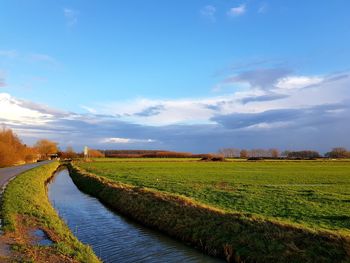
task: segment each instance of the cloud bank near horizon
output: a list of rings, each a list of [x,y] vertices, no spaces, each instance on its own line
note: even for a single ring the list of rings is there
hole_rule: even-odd
[[[165,149],[182,151],[205,152],[214,152],[223,147],[254,148],[306,149],[310,148],[323,151],[335,146],[344,146],[350,148],[348,137],[350,130],[350,72],[320,76],[301,76],[282,68],[262,68],[254,70],[242,71],[226,78],[219,84],[224,91],[234,85],[242,88],[224,95],[205,98],[170,99],[158,100],[143,98],[125,102],[106,102],[83,106],[85,113],[70,112],[14,97],[7,93],[0,93],[0,122],[13,129],[28,143],[32,143],[39,138],[48,138],[59,142],[62,148],[71,145],[78,150],[85,145],[96,148],[104,149],[129,148]]]

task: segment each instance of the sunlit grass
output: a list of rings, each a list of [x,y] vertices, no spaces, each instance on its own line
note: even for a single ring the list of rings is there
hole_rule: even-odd
[[[167,162],[150,159],[134,160],[130,158],[127,162],[120,159],[109,159],[102,162],[78,163],[81,167],[90,172],[121,182],[137,186],[151,188],[161,191],[178,194],[192,198],[202,203],[228,211],[235,211],[256,214],[269,218],[289,221],[305,225],[309,227],[348,231],[350,230],[350,162],[329,161],[325,162],[316,161],[272,162],[222,162],[218,163],[177,160],[172,163],[168,158]]]
[[[325,226],[313,218],[296,220],[307,213],[310,208],[314,213],[321,214],[320,208],[312,208],[312,201],[305,197],[311,193],[297,187],[320,187],[313,182],[317,179],[309,170],[308,165],[300,162],[292,169],[295,173],[277,172],[271,163],[247,163],[171,162],[119,162],[78,163],[79,167],[74,164],[71,168],[71,174],[74,181],[81,190],[98,198],[113,209],[145,225],[159,230],[181,241],[201,249],[208,254],[224,258],[230,262],[347,262],[349,258],[349,232],[344,217],[337,218],[340,224],[335,227],[330,225],[332,219],[324,218]],[[343,178],[343,168],[334,168],[340,171],[321,183],[329,185],[334,182],[334,178]],[[294,200],[305,203],[304,207],[295,205]],[[275,217],[274,206],[279,214]],[[332,210],[331,206],[327,206],[326,210]],[[340,185],[345,182],[335,181]],[[307,176],[301,176],[306,171]],[[274,163],[278,166],[283,163]],[[287,167],[278,167],[283,170]],[[336,213],[336,208],[332,209]],[[346,187],[342,190],[347,191]]]
[[[100,262],[94,254],[91,248],[79,242],[77,238],[73,235],[66,224],[61,220],[56,212],[49,202],[45,185],[59,165],[58,161],[29,170],[18,176],[10,182],[3,196],[2,215],[4,219],[4,228],[7,235],[15,236],[18,241],[18,245],[25,248],[26,254],[29,259],[37,253],[33,252],[40,249],[41,253],[56,254],[63,256],[63,258],[70,257],[70,260],[63,262],[89,262],[94,263]],[[28,233],[22,231],[24,228],[33,229],[42,229],[49,234],[51,239],[56,243],[51,247],[41,247],[33,246],[27,238]]]

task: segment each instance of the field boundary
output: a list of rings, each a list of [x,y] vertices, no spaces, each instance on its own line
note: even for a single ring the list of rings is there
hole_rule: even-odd
[[[230,262],[350,262],[350,237],[325,231],[313,231],[288,224],[277,223],[252,216],[242,214],[228,213],[203,205],[188,198],[124,184],[87,172],[72,164],[68,166],[72,179],[79,189],[96,197],[101,201],[116,211],[144,225],[162,232],[181,241],[197,248],[209,255],[223,258]]]

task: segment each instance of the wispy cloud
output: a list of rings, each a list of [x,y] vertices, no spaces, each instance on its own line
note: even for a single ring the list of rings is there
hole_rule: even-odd
[[[0,88],[5,87],[6,86],[5,79],[4,78],[0,76]]]
[[[15,50],[0,50],[0,57],[15,58],[19,55],[17,51]]]
[[[318,105],[296,109],[296,108],[275,109],[256,113],[237,113],[217,116],[212,119],[230,129],[239,129],[254,128],[254,127],[266,129],[273,127],[276,122],[280,128],[282,123],[285,127],[290,126],[297,127],[306,126],[318,122],[323,125],[325,121],[329,121],[338,115],[339,112],[350,111],[350,106],[343,103],[336,103],[334,104],[330,104]]]
[[[285,68],[274,67],[276,68],[261,68],[244,71],[237,74],[229,77],[222,81],[226,84],[239,83],[245,83],[249,84],[252,88],[271,89],[278,80],[285,77],[290,75],[293,72],[289,69]]]
[[[324,80],[324,78],[316,76],[289,76],[279,79],[276,84],[275,82],[275,87],[279,88],[280,89],[289,89],[287,90],[302,88],[320,83]]]
[[[263,14],[267,12],[268,10],[268,4],[264,2],[263,4],[262,2],[258,9],[258,13],[261,14]]]
[[[205,18],[211,21],[211,22],[215,22],[216,20],[216,15],[215,17],[216,11],[216,7],[215,7],[211,5],[208,5],[204,7],[200,10],[200,14]]]
[[[46,54],[36,53],[32,53],[28,56],[31,61],[42,62],[54,65],[56,65],[59,63],[54,58]]]
[[[90,113],[96,114],[97,112],[97,110],[91,107],[86,106],[84,105],[80,105],[80,107]]]
[[[79,12],[75,10],[69,8],[65,8],[64,7],[63,12],[66,22],[67,26],[70,27],[74,26],[78,21]]]
[[[7,86],[6,85],[5,77],[5,73],[4,72],[0,70],[0,88]]]
[[[58,63],[56,59],[51,56],[47,54],[41,53],[22,53],[18,51],[13,49],[14,50],[0,50],[0,57],[4,57],[10,59],[15,59],[21,62],[21,63],[29,61],[41,62],[48,63],[53,65],[57,65]]]
[[[240,16],[246,13],[247,9],[246,10],[246,5],[244,4],[243,4],[239,5],[240,6],[230,8],[228,12],[227,11],[227,15],[230,17],[233,17]]]
[[[63,118],[66,117],[70,116],[70,113],[66,112],[66,111],[54,109],[51,107],[50,107],[47,105],[35,103],[27,100],[17,99],[16,101],[16,105],[21,106],[19,107],[25,108],[34,112],[35,112],[47,115],[49,117]]]
[[[284,94],[280,94],[271,92],[264,95],[248,97],[242,98],[241,101],[244,105],[245,104],[253,102],[269,102],[275,100],[283,99],[289,97],[289,95]]]
[[[150,143],[155,142],[155,140],[149,139],[138,139],[126,138],[112,137],[110,138],[106,138],[101,141],[103,143],[123,144],[127,144],[144,143]]]
[[[154,105],[156,106],[152,106],[145,109],[140,112],[135,113],[134,115],[143,117],[147,117],[157,115],[161,113],[165,108],[163,105]]]
[[[275,68],[261,68],[250,70],[244,71],[234,75],[227,78],[222,82],[217,85],[221,88],[227,85],[236,85],[247,84],[249,88],[260,89],[267,91],[280,90],[289,90],[303,88],[320,83],[325,79],[325,77],[317,76],[310,76],[292,75],[293,71],[287,68],[273,67]]]

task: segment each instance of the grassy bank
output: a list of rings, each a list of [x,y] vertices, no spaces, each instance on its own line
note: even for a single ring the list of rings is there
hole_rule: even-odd
[[[72,178],[81,190],[97,197],[109,206],[123,214],[140,222],[145,225],[159,230],[186,243],[190,244],[201,249],[210,255],[226,258],[230,262],[348,262],[350,258],[349,246],[350,242],[349,238],[338,233],[327,231],[318,231],[286,223],[271,221],[256,216],[239,213],[228,212],[221,209],[204,205],[194,200],[175,194],[122,183],[86,172],[77,168],[70,167]]]
[[[4,220],[4,225],[5,235],[13,240],[12,247],[15,251],[14,255],[21,262],[100,262],[94,254],[91,248],[79,242],[66,225],[60,218],[50,203],[47,196],[46,183],[52,176],[59,165],[57,161],[28,171],[18,176],[13,180],[9,184],[4,192],[2,208],[2,216]],[[31,232],[38,229],[43,230],[54,243],[52,246],[39,246],[34,244]]]

